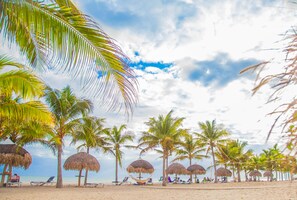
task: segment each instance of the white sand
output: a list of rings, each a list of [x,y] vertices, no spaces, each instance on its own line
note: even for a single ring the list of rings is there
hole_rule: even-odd
[[[251,200],[255,199],[264,200],[297,200],[297,181],[292,183],[288,182],[266,182],[234,183],[216,184],[212,183],[206,184],[189,184],[191,185],[182,184],[170,185],[166,187],[163,187],[157,184],[150,186],[136,186],[132,185],[112,186],[106,186],[103,188],[79,188],[72,186],[67,186],[61,189],[57,189],[53,186],[44,186],[40,187],[24,186],[20,188],[0,188],[0,199],[7,200],[53,200],[57,199],[62,200],[70,200],[74,199],[81,200],[138,200],[185,200],[196,199],[202,200],[206,199],[210,200],[214,199],[219,200],[226,199],[243,200]]]

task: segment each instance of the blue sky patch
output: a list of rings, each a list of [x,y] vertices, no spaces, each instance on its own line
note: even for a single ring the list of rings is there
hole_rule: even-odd
[[[147,67],[155,67],[159,69],[163,70],[172,66],[174,64],[172,63],[165,63],[161,61],[157,62],[145,62],[141,60],[142,61],[136,62],[134,62],[130,63],[130,66],[134,68],[143,70]]]
[[[232,60],[225,54],[221,54],[214,58],[216,59],[197,62],[196,63],[197,68],[191,71],[189,75],[188,76],[189,80],[194,81],[200,81],[203,85],[208,86],[211,84],[215,83],[216,85],[223,86],[230,82],[231,81],[237,79],[240,75],[240,71],[246,67],[261,62],[254,59],[240,60],[236,61]]]

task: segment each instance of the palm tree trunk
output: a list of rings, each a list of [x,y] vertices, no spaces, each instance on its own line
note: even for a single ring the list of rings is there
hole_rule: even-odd
[[[5,164],[3,170],[1,179],[1,183],[0,187],[3,187],[5,179],[6,172],[8,165],[9,164]]]
[[[193,182],[192,177],[192,173],[190,173],[190,178],[191,184]],[[190,156],[189,161],[190,161],[190,165],[189,166],[193,165],[192,164],[192,160]],[[196,179],[195,177],[195,181],[196,183]]]
[[[247,170],[246,169],[244,170],[245,176],[245,181],[248,182]]]
[[[211,146],[212,156],[213,159],[214,171],[215,183],[217,183],[217,179],[216,170],[216,164],[214,152],[213,146]]]
[[[165,157],[166,160],[165,173],[167,169],[169,164],[169,155],[166,155],[166,159]],[[166,180],[167,184],[169,181],[167,177]],[[163,175],[163,177],[164,177],[164,176]]]
[[[163,179],[162,186],[166,186],[166,185],[168,178],[167,178],[165,170],[166,160],[165,155],[166,157],[166,152],[162,151],[164,152],[163,155]]]
[[[116,170],[115,170],[115,182],[118,185],[118,157],[116,152]],[[116,151],[117,152],[117,151]]]
[[[232,170],[233,178],[233,182],[236,182],[235,173],[235,166],[233,164]]]
[[[11,178],[12,172],[12,165],[9,165],[9,173],[7,177],[7,181],[5,182],[9,182]]]
[[[78,183],[78,187],[80,187],[81,180],[82,170],[81,168],[79,171]]]
[[[57,172],[57,179],[56,188],[61,188],[63,187],[62,174],[62,144],[58,144],[57,146],[58,150],[58,164],[57,169],[58,167]]]
[[[87,183],[88,173],[88,169],[86,169],[85,174],[84,185],[88,184]],[[87,147],[87,154],[89,154],[89,147]]]
[[[237,168],[238,182],[241,182],[240,172],[241,170],[239,165],[238,164]]]

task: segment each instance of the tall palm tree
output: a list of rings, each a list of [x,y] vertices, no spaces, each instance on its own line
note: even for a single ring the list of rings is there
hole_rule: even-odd
[[[173,150],[175,146],[180,143],[180,139],[183,134],[185,134],[185,130],[180,128],[184,119],[185,118],[173,118],[172,115],[173,111],[171,110],[165,117],[161,115],[156,119],[151,117],[148,122],[144,122],[148,127],[148,131],[144,132],[139,140],[139,147],[144,147],[143,152],[153,149],[155,149],[160,146],[162,150],[163,154],[162,158],[163,160],[163,181],[162,185],[166,187],[167,175],[165,167],[166,165],[166,161],[169,155]]]
[[[83,147],[86,147],[87,153],[89,153],[90,148],[103,149],[103,151],[106,151],[108,143],[105,140],[105,134],[108,130],[108,128],[104,128],[103,125],[105,119],[92,116],[84,116],[80,121],[76,130],[72,136],[73,136],[72,142],[75,143],[79,141],[84,143],[78,146],[78,150],[79,149]],[[85,176],[84,184],[86,185],[88,176],[88,169],[86,169]]]
[[[217,125],[215,120],[211,121],[213,122],[207,121],[205,123],[201,122],[199,122],[199,126],[202,132],[200,133],[195,133],[197,136],[199,141],[201,141],[202,145],[207,146],[208,146],[207,152],[211,151],[211,156],[212,154],[214,169],[215,181],[217,184],[217,177],[215,172],[216,170],[216,166],[215,153],[214,149],[217,145],[221,144],[226,141],[225,137],[229,135],[229,134],[226,130],[221,127]]]
[[[264,166],[266,170],[271,172],[270,182],[271,181],[273,180],[272,173],[272,172],[274,168],[273,159],[274,159],[273,156],[273,152],[270,150],[265,150],[264,148],[263,153],[260,154],[260,158],[263,160]]]
[[[204,152],[205,152],[206,149],[202,147],[201,143],[189,133],[186,133],[183,138],[184,138],[177,146],[177,147],[175,150],[176,156],[172,162],[176,161],[177,160],[182,160],[189,159],[189,166],[193,165],[192,164],[192,161],[193,159],[200,160],[207,157]],[[190,180],[192,181],[192,173],[190,176]]]
[[[246,151],[244,151],[244,149],[247,145],[247,142],[242,142],[238,140],[232,140],[234,141],[230,141],[229,145],[230,151],[229,158],[232,163],[234,163],[234,166],[237,170],[237,176],[238,182],[241,182],[241,178],[240,174],[242,166],[245,164],[252,152],[250,149]]]
[[[63,141],[65,136],[70,135],[75,131],[74,129],[78,127],[78,124],[82,115],[89,113],[92,109],[92,104],[89,100],[81,98],[76,97],[72,91],[69,86],[68,86],[61,90],[62,91],[49,88],[47,89],[45,98],[55,118],[55,125],[54,129],[55,139],[55,143],[57,150],[58,167],[57,172],[57,181],[56,188],[63,188],[62,175],[62,163]]]
[[[118,183],[118,164],[121,168],[122,166],[122,162],[123,154],[124,154],[122,150],[120,149],[123,147],[130,147],[130,145],[125,144],[130,141],[131,142],[133,142],[134,137],[135,136],[127,132],[123,133],[123,132],[126,128],[126,125],[124,124],[117,128],[115,125],[110,131],[106,132],[106,140],[109,144],[110,143],[109,149],[107,149],[115,158],[116,162],[115,163],[115,182]]]
[[[131,111],[132,107],[137,100],[137,82],[132,69],[128,66],[129,60],[116,43],[116,42],[100,29],[98,24],[88,16],[81,12],[71,0],[57,0],[43,1],[21,0],[2,0],[0,3],[0,31],[9,44],[15,44],[19,47],[21,54],[25,56],[33,68],[40,67],[53,69],[71,74],[74,77],[79,77],[84,88],[92,95],[100,95],[103,104],[113,109],[125,107],[127,112]]]

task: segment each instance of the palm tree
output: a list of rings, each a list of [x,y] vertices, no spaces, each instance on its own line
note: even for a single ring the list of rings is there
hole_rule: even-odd
[[[52,125],[53,121],[52,115],[44,104],[37,100],[43,95],[43,91],[45,87],[42,81],[38,79],[35,75],[24,70],[25,66],[19,63],[4,55],[0,55],[0,70],[4,70],[5,66],[9,66],[17,69],[7,71],[7,72],[0,73],[0,141],[8,138],[17,145],[22,146],[28,143],[38,142],[43,142],[42,138],[46,135],[45,127],[48,128]],[[4,176],[2,176],[1,183],[2,185],[4,181]],[[5,165],[3,170],[6,171],[8,165]],[[9,169],[10,173],[12,169],[10,165]]]
[[[45,123],[51,124],[53,121],[51,114],[45,105],[40,101],[37,100],[43,96],[45,87],[43,82],[34,74],[24,70],[26,67],[10,58],[4,55],[0,55],[0,70],[2,70],[7,66],[12,67],[17,69],[7,71],[7,72],[0,73],[0,140],[3,139],[3,126],[6,120],[15,121],[27,121],[32,120]]]
[[[156,119],[151,117],[148,122],[144,122],[148,127],[148,131],[142,133],[141,139],[140,137],[138,147],[144,147],[143,152],[153,149],[155,149],[160,146],[162,150],[163,154],[162,158],[163,160],[163,181],[162,186],[166,186],[167,179],[167,175],[165,167],[166,165],[166,161],[169,155],[173,150],[175,146],[180,143],[180,138],[185,132],[185,130],[180,128],[184,119],[185,118],[173,118],[172,115],[173,111],[171,110],[165,117],[161,115]]]
[[[131,147],[130,145],[126,145],[127,142],[133,142],[134,137],[135,136],[127,132],[125,133],[122,132],[126,129],[126,125],[124,124],[117,128],[115,125],[110,131],[106,132],[106,142],[110,143],[109,149],[107,149],[115,158],[116,162],[115,163],[115,182],[118,183],[118,164],[121,168],[122,166],[122,162],[123,154],[124,154],[122,150],[120,149],[123,147]]]
[[[89,100],[81,98],[76,97],[72,91],[69,86],[68,86],[61,90],[62,91],[49,88],[47,88],[45,99],[46,97],[46,101],[50,107],[50,109],[53,114],[55,118],[55,125],[54,129],[55,139],[55,144],[58,152],[57,156],[58,162],[57,177],[57,181],[56,188],[63,188],[62,175],[62,163],[63,141],[65,136],[70,135],[74,132],[78,125],[81,115],[89,113],[92,109],[92,104]]]
[[[103,149],[103,151],[106,151],[108,143],[105,140],[105,134],[108,130],[109,129],[103,127],[103,123],[105,122],[105,119],[92,116],[84,116],[80,121],[76,130],[73,136],[72,142],[75,143],[79,141],[82,141],[83,143],[77,147],[79,149],[83,147],[86,147],[87,153],[89,153],[90,148]],[[88,174],[88,169],[86,169],[84,183],[86,186]]]
[[[224,138],[230,134],[224,129],[218,126],[217,125],[215,120],[211,121],[213,122],[207,121],[205,123],[199,122],[199,126],[202,131],[201,133],[194,133],[197,135],[199,142],[200,140],[203,146],[208,146],[208,148],[207,152],[211,151],[212,157],[213,158],[214,172],[216,171],[216,164],[214,148],[218,145],[221,144],[226,141]],[[215,173],[215,183],[217,183],[217,177]]]
[[[271,172],[270,182],[271,181],[273,180],[272,174],[273,168],[274,170],[273,159],[273,151],[272,153],[271,149],[269,150],[263,150],[263,153],[260,154],[260,158],[263,160],[264,166],[266,170]]]
[[[4,0],[0,2],[0,31],[9,44],[17,44],[21,54],[25,56],[30,64],[34,68],[49,68],[69,73],[74,77],[79,77],[84,88],[92,95],[101,96],[103,105],[113,109],[125,107],[127,112],[131,111],[132,107],[137,100],[137,82],[133,70],[128,66],[129,60],[116,43],[116,42],[100,29],[98,24],[89,17],[80,11],[71,0],[54,0],[46,1],[16,0],[12,1]]]
[[[241,171],[241,167],[245,164],[252,152],[250,149],[245,152],[244,153],[244,149],[247,145],[247,142],[242,142],[238,140],[232,140],[234,141],[230,141],[229,145],[230,151],[229,158],[232,164],[233,162],[234,166],[237,170],[238,182],[241,182],[240,171]]]
[[[260,156],[256,155],[251,155],[249,159],[248,158],[244,168],[246,176],[246,180],[247,178],[247,174],[246,172],[248,171],[257,170],[257,171],[265,169],[264,168],[264,161]]]
[[[192,164],[192,161],[193,159],[200,160],[207,157],[204,153],[202,155],[202,152],[205,152],[205,150],[202,146],[200,142],[190,134],[188,133],[187,132],[184,136],[184,140],[183,140],[178,144],[176,149],[175,150],[176,156],[172,162],[176,161],[177,160],[182,160],[189,159],[189,166],[193,165]],[[192,181],[192,173],[190,176],[190,180]]]

